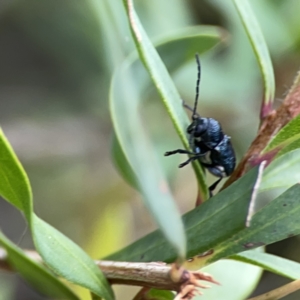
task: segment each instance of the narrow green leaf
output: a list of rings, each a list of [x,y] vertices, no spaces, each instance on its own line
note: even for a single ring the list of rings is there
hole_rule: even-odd
[[[195,59],[195,53],[202,54],[209,50],[210,50],[221,42],[226,40],[228,36],[227,32],[220,27],[199,25],[200,26],[192,26],[176,30],[176,32],[163,35],[154,40],[154,44],[159,55],[170,73],[175,71],[186,63],[187,61]]]
[[[271,202],[255,214],[252,219],[250,228],[244,228],[227,240],[221,243],[216,247],[214,249],[214,256],[207,261],[210,263],[243,251],[253,249],[257,247],[266,245],[285,239],[294,235],[300,234],[300,226],[299,221],[300,205],[299,201],[300,193],[300,185],[296,184]]]
[[[238,12],[247,34],[257,59],[263,79],[264,83],[264,98],[261,110],[261,119],[268,115],[271,111],[275,93],[275,83],[274,72],[269,52],[261,30],[256,18],[248,1],[246,0],[232,0]]]
[[[8,141],[5,137],[3,132],[0,127],[0,195],[9,202],[17,208],[25,213],[26,218],[30,220],[30,218],[32,207],[32,194],[30,184],[26,174]]]
[[[154,151],[153,150],[137,109],[138,101],[135,92],[135,83],[133,80],[133,75],[127,67],[116,73],[111,86],[111,98],[110,96],[111,112],[115,131],[126,158],[134,171],[138,183],[139,189],[142,193],[145,204],[170,242],[178,251],[178,255],[182,257],[185,255],[185,236],[179,212],[173,200],[159,163]]]
[[[171,292],[172,291],[163,290],[151,289],[144,295],[143,296],[144,298],[142,299],[149,300],[173,300],[175,297],[175,293]]]
[[[277,148],[282,149],[292,143],[300,139],[300,116],[298,116],[292,120],[278,132],[278,133],[267,146],[262,153],[266,153],[271,151]]]
[[[197,51],[200,54],[214,47],[222,38],[226,36],[224,31],[217,27],[211,26],[194,26],[178,30],[173,34],[167,34],[156,39],[155,45],[159,54],[161,56],[169,71],[174,71],[191,59],[194,59],[194,55]],[[124,153],[122,148],[115,135],[114,134],[112,145],[112,158],[118,170],[123,178],[132,186],[137,189],[138,187],[134,172]],[[126,66],[131,69],[135,76],[135,81],[138,88],[138,96],[141,101],[150,83],[148,74],[144,71],[144,67],[141,63],[136,53],[132,53],[124,62],[122,68]],[[171,51],[176,48],[178,51]]]
[[[102,300],[102,297],[99,296],[93,293],[91,293],[91,296],[92,300]]]
[[[217,299],[228,300],[236,300],[247,299],[256,287],[259,280],[261,276],[262,269],[256,266],[249,264],[231,260],[223,259],[201,269],[201,271],[211,274],[221,285],[213,285],[208,289],[203,291],[203,295],[198,299],[193,300],[213,300]]]
[[[300,148],[300,139],[299,139],[292,142],[279,151],[275,157],[275,158],[279,158],[280,156],[284,156],[283,155],[288,153],[294,150],[296,150]]]
[[[248,211],[248,207],[252,194],[253,187],[257,179],[258,171],[257,167],[251,170],[244,176],[238,180],[226,189],[183,216],[183,221],[185,225],[188,243],[187,256],[191,257],[208,250],[212,249],[221,243],[227,241],[232,236],[244,228]],[[108,257],[109,260],[132,261],[158,261],[173,262],[176,258],[176,253],[159,231],[155,231],[139,240],[122,250]]]
[[[33,214],[32,224],[34,241],[38,251],[49,266],[54,272],[70,281],[85,287],[105,299],[113,299],[112,291],[101,271],[94,262],[81,248],[61,233],[35,215]]]
[[[126,8],[133,37],[142,62],[148,71],[153,82],[168,112],[176,130],[186,149],[190,148],[185,132],[187,125],[189,122],[187,116],[183,110],[180,97],[172,81],[168,72],[144,30],[137,15],[136,14],[134,9],[132,0],[123,0],[125,8]],[[204,179],[203,172],[198,162],[194,162],[193,165],[197,178],[199,186],[199,190],[202,199],[206,199],[208,195],[207,187]]]
[[[296,183],[300,182],[300,171],[299,173],[300,165],[300,149],[296,149],[281,156],[275,159],[265,170],[263,174],[263,178],[259,190],[260,192],[276,188],[286,188],[286,189],[290,187]]]
[[[126,64],[116,72],[112,82],[110,98],[111,113],[116,135],[124,153],[126,158],[134,171],[146,206],[152,214],[160,228],[177,252],[177,256],[181,258],[185,257],[186,240],[180,214],[172,197],[166,180],[157,158],[155,155],[138,111],[138,99],[137,95],[138,87],[134,79],[138,74],[134,73]]]
[[[75,244],[62,234],[36,216],[32,209],[32,197],[30,184],[26,174],[9,143],[0,129],[0,195],[13,205],[22,211],[25,215],[31,231],[35,245],[46,264],[58,274],[62,275],[68,280],[74,283],[88,288],[96,294],[108,300],[114,299],[113,294],[110,286],[105,279],[100,270],[89,256]],[[69,262],[67,264],[62,262]]]
[[[113,162],[123,179],[134,188],[138,190],[139,186],[138,185],[138,181],[134,172],[118,140],[115,134],[113,134],[112,141],[111,149],[112,149],[111,153],[112,159]]]
[[[79,300],[79,298],[64,284],[56,277],[51,273],[42,265],[35,262],[27,256],[24,252],[11,242],[0,232],[0,245],[6,250],[8,258],[7,259],[9,263],[21,276],[42,293],[48,296],[52,297],[56,299],[70,299]]]
[[[246,262],[263,268],[266,270],[274,273],[291,279],[296,280],[300,278],[300,263],[296,262],[280,257],[271,254],[254,251],[246,251],[230,257],[235,260]]]

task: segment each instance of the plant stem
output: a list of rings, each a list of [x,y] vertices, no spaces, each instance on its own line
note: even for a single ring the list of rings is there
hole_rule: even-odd
[[[233,173],[230,177],[225,183],[222,189],[226,188],[228,186],[243,175],[249,169],[255,165],[259,164],[263,159],[260,155],[264,149],[276,134],[289,122],[294,118],[300,114],[300,73],[298,73],[290,90],[281,106],[276,110],[272,112],[263,120],[261,124],[257,135],[250,147]]]
[[[95,262],[109,282],[113,284],[133,285],[152,288],[175,291],[182,293],[182,289],[188,285],[195,290],[197,287],[205,288],[207,287],[203,284],[198,281],[202,280],[218,284],[209,274],[198,272],[190,272],[181,267],[176,264],[167,265],[166,263],[160,262],[143,263],[133,262],[97,261]],[[9,258],[4,248],[0,248],[0,269],[8,271],[14,272],[14,268],[10,265]],[[23,250],[28,257],[39,264],[43,264],[43,261],[39,254],[35,251]]]
[[[280,299],[300,289],[300,279],[299,279],[292,282],[282,286],[278,288],[264,294],[248,299],[249,300],[269,300]]]

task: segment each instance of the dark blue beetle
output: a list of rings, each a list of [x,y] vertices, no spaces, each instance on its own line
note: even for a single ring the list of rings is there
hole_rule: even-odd
[[[206,118],[202,117],[196,112],[197,108],[199,93],[199,89],[201,70],[199,57],[196,53],[196,59],[198,67],[198,75],[196,87],[196,94],[194,108],[192,108],[183,102],[184,107],[192,111],[192,123],[187,127],[187,132],[190,136],[189,141],[190,146],[193,152],[182,149],[166,152],[165,156],[173,155],[177,153],[184,154],[189,154],[190,158],[179,166],[180,168],[195,160],[199,159],[201,165],[207,169],[210,173],[219,178],[216,182],[209,187],[210,195],[217,186],[220,181],[225,177],[231,175],[235,167],[236,160],[235,153],[230,140],[230,137],[223,133],[220,123],[216,120],[212,118]]]

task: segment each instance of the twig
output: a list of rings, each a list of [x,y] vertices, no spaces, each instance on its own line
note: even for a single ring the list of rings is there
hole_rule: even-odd
[[[169,265],[162,263],[140,263],[124,262],[102,261],[96,261],[97,264],[111,284],[117,284],[134,285],[159,289],[170,290],[179,292],[179,295],[189,300],[189,295],[192,295],[195,291],[197,287],[202,288],[206,288],[209,287],[199,282],[199,280],[202,280],[213,283],[218,284],[218,282],[214,280],[212,276],[206,273],[200,272],[191,272],[181,268],[178,271],[176,264]],[[185,289],[188,285],[190,289],[189,292]]]
[[[259,129],[257,137],[255,139],[239,164],[233,173],[230,177],[225,183],[222,189],[226,188],[228,186],[243,175],[248,169],[254,165],[258,164],[260,161],[260,155],[261,153],[267,145],[278,132],[281,129],[289,122],[298,115],[300,114],[300,74],[298,73],[295,79],[292,87],[280,107],[272,112],[263,120]]]
[[[299,279],[292,282],[273,290],[264,294],[251,298],[247,299],[250,300],[275,300],[280,299],[300,289],[300,279]]]
[[[174,264],[168,265],[165,263],[143,263],[125,262],[103,261],[94,261],[98,266],[111,284],[133,285],[152,288],[167,290],[177,291],[179,295],[177,299],[188,299],[197,292],[197,288],[206,288],[209,287],[199,282],[201,280],[213,283],[218,284],[211,275],[201,272],[190,272],[181,267],[178,270],[178,266]],[[0,248],[0,269],[14,272],[14,269],[10,265],[7,253],[4,248]],[[25,254],[38,264],[43,264],[43,261],[37,252],[33,251],[23,250]]]
[[[148,287],[156,288],[158,289],[175,290],[177,291],[179,287],[179,283],[173,281],[170,276],[171,266],[164,263],[140,263],[124,262],[102,261],[96,261],[96,263],[104,274],[111,284],[120,284],[141,286]],[[182,276],[181,280],[184,278]]]

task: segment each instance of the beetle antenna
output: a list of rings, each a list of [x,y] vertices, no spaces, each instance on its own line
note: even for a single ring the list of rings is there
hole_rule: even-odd
[[[197,119],[199,116],[196,111],[197,111],[198,100],[199,96],[199,90],[201,75],[201,68],[200,59],[198,53],[196,53],[195,58],[196,56],[197,67],[198,73],[197,74],[196,91],[194,107],[192,117],[193,120]]]

